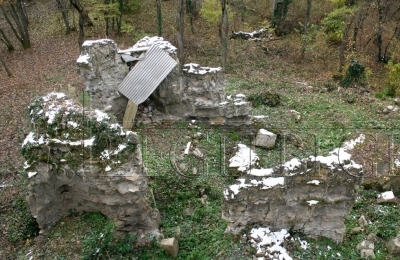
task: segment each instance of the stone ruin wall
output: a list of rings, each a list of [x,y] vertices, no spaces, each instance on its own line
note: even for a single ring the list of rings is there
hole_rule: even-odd
[[[36,131],[30,133],[23,143],[22,152],[26,160],[25,168],[28,173],[29,183],[27,200],[32,213],[43,233],[62,218],[74,212],[100,212],[109,218],[115,221],[117,235],[129,232],[135,233],[140,240],[147,239],[149,234],[157,235],[160,221],[158,210],[151,207],[152,196],[148,187],[139,145],[139,140],[135,133],[123,130],[118,124],[110,124],[108,115],[97,110],[87,110],[82,114],[83,108],[66,97],[61,93],[51,93],[46,96],[34,101],[30,108],[30,113],[32,128]],[[101,141],[103,132],[111,139],[108,147],[102,146]],[[91,125],[91,129],[86,129],[84,125]],[[102,129],[99,133],[95,128]]]
[[[325,157],[321,156],[306,158],[302,160],[294,159],[276,167],[267,169],[253,169],[249,170],[243,169],[247,174],[237,179],[236,183],[228,187],[224,192],[222,216],[229,223],[226,232],[236,234],[248,225],[255,224],[265,225],[274,230],[285,229],[292,232],[300,232],[311,238],[326,237],[338,242],[342,242],[345,232],[345,217],[350,213],[355,200],[355,187],[361,183],[361,179],[355,176],[361,176],[363,171],[362,167],[351,160],[351,156],[348,152],[350,148],[338,148],[331,152]],[[248,150],[243,154],[249,154]]]
[[[156,109],[145,109],[144,114],[140,109],[136,119],[139,123],[159,123],[163,121],[194,118],[214,124],[226,124],[235,125],[250,124],[250,119],[249,115],[250,107],[243,94],[236,97],[226,97],[225,90],[226,82],[221,68],[200,67],[196,64],[186,64],[182,73],[179,72],[178,66],[166,77],[150,98],[149,106]],[[138,52],[132,52],[126,60],[127,53],[118,53],[118,48],[113,40],[105,40],[87,41],[83,44],[81,54],[77,61],[80,75],[86,80],[87,91],[90,96],[91,107],[114,114],[121,122],[128,99],[118,92],[118,86],[129,72],[129,62],[123,61],[133,58],[140,59],[146,51]],[[146,37],[136,43],[132,48],[144,48],[149,47],[153,44],[158,44],[176,60],[176,48],[160,37]]]

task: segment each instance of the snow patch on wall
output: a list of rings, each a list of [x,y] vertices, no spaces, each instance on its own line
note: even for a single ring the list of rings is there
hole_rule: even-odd
[[[189,63],[184,65],[183,71],[190,74],[198,74],[203,75],[207,73],[216,73],[223,70],[222,69],[221,67],[214,68],[208,67],[202,67],[198,64],[194,63]]]

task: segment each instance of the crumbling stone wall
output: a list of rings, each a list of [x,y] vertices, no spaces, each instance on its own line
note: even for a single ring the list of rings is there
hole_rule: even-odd
[[[236,97],[226,97],[225,90],[225,78],[221,68],[202,67],[197,64],[184,64],[184,71],[180,72],[177,66],[163,81],[150,97],[157,107],[142,115],[140,110],[136,120],[142,123],[160,122],[164,120],[172,120],[194,118],[216,124],[226,124],[235,125],[250,124],[250,119],[249,115],[250,107],[243,94]],[[117,88],[128,73],[129,67],[133,67],[136,61],[145,58],[146,49],[156,44],[176,60],[176,48],[161,37],[145,37],[139,41],[129,50],[118,51],[117,46],[112,40],[85,41],[81,54],[77,61],[79,72],[87,82],[87,90],[91,98],[91,105],[95,108],[105,111],[111,111],[121,121],[128,100],[118,92]]]
[[[27,198],[31,211],[43,233],[55,223],[72,212],[100,212],[109,218],[115,220],[117,232],[134,232],[140,240],[150,233],[157,233],[160,220],[158,211],[150,206],[150,195],[145,174],[137,135],[129,131],[125,131],[116,123],[112,124],[108,115],[97,110],[84,110],[80,105],[69,99],[63,93],[51,93],[46,96],[35,100],[29,108],[33,132],[29,133],[22,145],[22,153],[26,160],[25,166],[29,179],[29,194]]]
[[[125,64],[121,58],[121,54],[118,54],[118,48],[115,42],[109,39],[100,39],[102,40],[85,41],[81,49],[81,54],[77,61],[78,69],[79,74],[86,80],[86,90],[90,98],[90,102],[85,106],[90,106],[94,109],[99,109],[103,111],[111,113],[119,118],[123,117],[126,107],[128,99],[118,92],[117,87],[125,77],[129,71],[129,67]]]
[[[228,223],[227,232],[237,233],[247,225],[257,223],[268,226],[273,230],[279,230],[284,229],[302,233],[310,237],[315,238],[323,236],[341,242],[345,233],[344,219],[350,212],[355,200],[355,186],[361,184],[361,178],[357,178],[363,171],[362,167],[351,160],[349,143],[345,143],[344,147],[336,149],[325,156],[312,157],[301,160],[295,158],[282,165],[267,169],[252,169],[247,172],[248,174],[238,179],[236,184],[229,186],[224,192],[222,216]]]

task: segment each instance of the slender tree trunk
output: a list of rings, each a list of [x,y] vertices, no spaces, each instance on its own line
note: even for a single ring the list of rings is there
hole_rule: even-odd
[[[378,61],[382,61],[384,58],[382,54],[382,42],[383,44],[382,38],[383,28],[382,30],[382,25],[384,17],[384,8],[382,4],[382,0],[377,0],[376,3],[377,3],[378,13],[379,20],[378,20],[376,33],[375,36],[374,43],[377,47],[378,51]]]
[[[179,4],[176,21],[177,33],[178,49],[179,69],[180,73],[182,73],[185,60],[184,55],[184,44],[183,40],[184,36],[184,0],[179,0]]]
[[[367,10],[363,9],[360,9],[357,14],[357,20],[354,26],[353,35],[353,39],[351,44],[353,51],[357,51],[357,39],[359,30],[363,28],[364,21],[366,16],[364,15],[368,13],[368,8]]]
[[[193,23],[194,17],[194,0],[186,0],[186,8],[188,15],[189,13],[190,24],[191,32],[194,33],[194,27]]]
[[[11,21],[4,7],[5,6],[0,6],[0,7],[7,22],[10,26],[13,32],[16,37],[20,42],[24,49],[29,48],[31,44],[29,35],[28,30],[28,20],[22,6],[21,1],[22,0],[17,0],[16,3],[17,8],[15,8],[13,4],[9,4],[9,11],[14,22],[16,27],[14,27],[14,25]]]
[[[355,19],[355,18],[354,14],[353,16],[349,18],[345,29],[342,38],[342,40],[339,52],[339,67],[338,72],[341,73],[342,73],[345,62],[345,53],[347,42],[348,35],[351,27]]]
[[[1,36],[0,39],[7,47],[8,51],[13,51],[14,49],[14,47],[11,42],[8,38],[7,36],[1,28],[0,27],[0,32]]]
[[[117,33],[120,38],[122,34],[121,35],[122,19],[122,14],[124,9],[124,5],[123,0],[119,0],[119,15],[117,19],[116,18],[117,26]]]
[[[108,17],[108,13],[106,10],[105,14],[106,18],[105,16],[106,28],[106,35],[108,38],[109,34],[109,26],[110,18]],[[105,5],[106,3],[106,5],[110,3],[110,0],[105,0],[104,3]]]
[[[156,0],[157,10],[157,28],[158,36],[161,37],[162,35],[162,13],[161,4],[161,0]]]
[[[17,0],[16,3],[16,7],[17,7],[16,11],[14,10],[15,17],[18,18],[21,22],[21,28],[23,33],[24,41],[24,48],[28,48],[31,46],[29,33],[28,31],[28,27],[29,23],[26,11],[24,7],[24,4],[22,0]]]
[[[312,0],[307,0],[306,16],[305,25],[305,34],[309,33],[308,32],[309,25],[311,13],[312,4]]]
[[[396,39],[400,39],[400,19],[399,19],[396,26],[395,35]]]
[[[63,19],[66,29],[66,34],[69,34],[71,31],[71,27],[70,29],[68,14],[67,1],[61,0],[56,0],[57,4],[57,6],[62,15]]]
[[[303,32],[304,35],[307,36],[309,32],[309,23],[311,14],[312,0],[307,0],[306,17]],[[308,43],[307,37],[304,37],[302,41],[301,55],[301,59],[304,59],[306,50],[306,47]]]
[[[226,71],[227,51],[228,47],[228,43],[229,25],[228,16],[226,8],[226,0],[221,0],[221,5],[222,11],[220,24],[219,29],[220,38],[221,40],[222,50],[221,55],[222,53],[222,68]]]
[[[85,25],[91,26],[93,24],[90,19],[88,15],[88,13],[81,4],[79,0],[70,0],[71,5],[78,11],[79,15],[79,32],[78,41],[79,47],[81,47],[84,41],[84,29]]]
[[[9,77],[13,75],[12,74],[11,72],[4,61],[1,57],[0,55],[0,64],[1,62],[6,71]]]

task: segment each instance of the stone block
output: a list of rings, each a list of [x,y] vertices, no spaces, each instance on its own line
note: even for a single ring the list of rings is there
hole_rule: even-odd
[[[400,255],[400,237],[394,237],[396,238],[392,238],[387,242],[387,246],[388,252],[392,255]]]
[[[178,240],[175,238],[169,238],[161,240],[159,244],[162,249],[164,250],[174,258],[176,258],[178,254],[179,248]]]
[[[264,129],[259,129],[259,130],[254,141],[254,145],[259,147],[272,148],[275,146],[276,138],[277,140],[277,135]]]
[[[378,194],[377,203],[380,204],[396,204],[396,197],[395,197],[393,192],[391,191],[387,191],[380,194]]]

